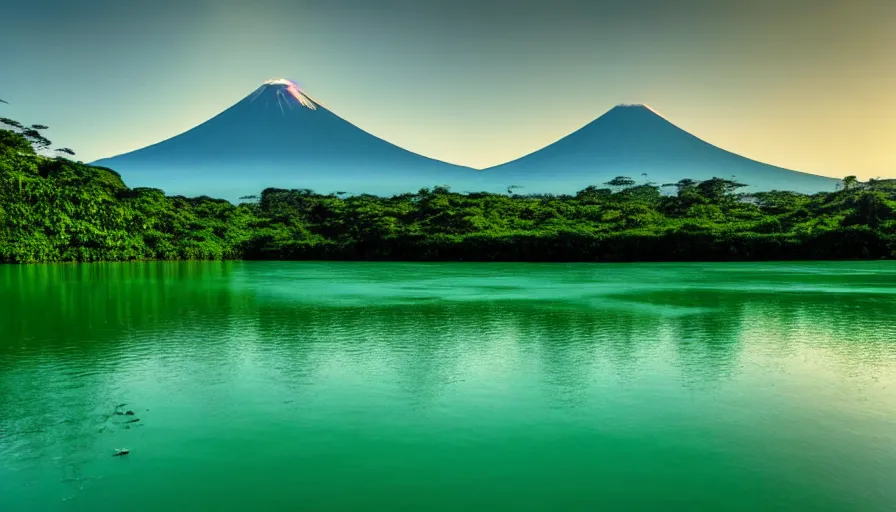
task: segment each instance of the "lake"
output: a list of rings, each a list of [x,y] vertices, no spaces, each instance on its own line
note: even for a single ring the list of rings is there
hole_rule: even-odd
[[[0,510],[153,510],[727,510],[896,511],[896,262],[711,264],[460,264],[241,262],[0,266]],[[112,456],[119,447],[131,450],[127,456]]]

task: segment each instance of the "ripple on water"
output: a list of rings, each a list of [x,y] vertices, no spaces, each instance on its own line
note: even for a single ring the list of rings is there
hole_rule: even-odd
[[[94,510],[123,499],[153,509],[188,506],[197,494],[217,508],[290,507],[279,495],[323,509],[385,507],[469,509],[463,493],[519,499],[536,508],[656,508],[659,502],[631,484],[647,478],[666,500],[718,509],[821,509],[839,504],[884,511],[896,498],[887,476],[896,472],[896,272],[883,264],[594,265],[439,265],[290,263],[99,266],[82,275],[51,267],[0,271],[11,320],[0,327],[0,510],[55,509],[62,504]],[[130,428],[111,412],[122,402],[135,409],[142,421]],[[111,457],[115,447],[133,450],[127,457]]]

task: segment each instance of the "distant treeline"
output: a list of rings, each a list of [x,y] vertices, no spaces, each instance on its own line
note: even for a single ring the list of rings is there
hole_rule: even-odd
[[[324,195],[307,190],[267,189],[238,205],[207,197],[167,197],[160,189],[128,188],[114,171],[85,165],[61,157],[43,156],[50,144],[39,132],[45,126],[19,127],[15,130],[0,130],[0,261],[16,263],[174,259],[457,260],[470,261],[620,261],[878,259],[896,257],[896,188],[889,182],[860,183],[850,176],[836,192],[805,195],[790,192],[738,193],[743,184],[720,178],[699,182],[684,180],[674,184],[638,184],[622,176],[600,187],[589,187],[572,196],[520,195],[511,187],[506,194],[459,194],[440,186],[392,197]]]

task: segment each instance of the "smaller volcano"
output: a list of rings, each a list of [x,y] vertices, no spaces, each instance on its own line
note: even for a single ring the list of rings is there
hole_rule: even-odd
[[[483,173],[487,182],[521,185],[526,193],[573,193],[590,185],[599,185],[620,175],[639,180],[646,174],[646,179],[659,184],[676,182],[685,178],[704,180],[718,177],[727,179],[733,177],[749,186],[748,190],[789,190],[808,193],[834,190],[838,180],[790,170],[758,162],[724,150],[706,142],[677,127],[648,105],[618,105],[582,128],[554,143],[516,160],[487,169]]]

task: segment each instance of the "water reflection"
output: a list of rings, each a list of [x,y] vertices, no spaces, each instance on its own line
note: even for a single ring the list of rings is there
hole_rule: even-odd
[[[138,439],[147,428],[123,435],[124,425],[107,426],[109,410],[118,403],[136,403],[146,411],[147,423],[198,438],[213,429],[225,439],[266,417],[309,428],[330,420],[332,429],[417,422],[457,426],[512,418],[531,426],[541,421],[580,422],[590,428],[644,429],[649,422],[684,421],[675,414],[727,414],[727,431],[747,430],[754,410],[780,399],[783,412],[801,406],[807,418],[830,407],[874,420],[875,439],[896,440],[881,430],[896,414],[896,271],[870,263],[873,273],[832,263],[826,274],[821,267],[682,266],[396,265],[247,263],[221,262],[0,267],[0,434],[0,459],[9,470],[23,470],[50,459],[60,480],[80,488],[104,474],[91,464],[120,439]]]
[[[310,382],[325,360],[362,361],[391,370],[408,391],[423,400],[444,382],[459,379],[470,360],[500,360],[544,375],[546,386],[557,388],[558,396],[575,395],[600,371],[620,379],[632,376],[659,357],[674,363],[685,385],[710,385],[738,374],[745,343],[784,358],[802,346],[826,351],[847,361],[843,368],[887,368],[892,362],[896,332],[896,296],[891,288],[878,287],[882,293],[842,291],[791,292],[793,281],[785,281],[777,291],[764,290],[776,277],[762,274],[755,280],[731,281],[742,289],[725,289],[723,281],[708,289],[687,279],[665,279],[657,290],[642,282],[631,286],[621,279],[579,279],[566,297],[547,281],[568,281],[565,271],[541,268],[521,277],[498,276],[499,287],[486,275],[455,275],[456,287],[425,286],[445,279],[442,267],[412,266],[422,273],[401,278],[376,266],[300,265],[296,268],[226,262],[222,263],[159,263],[104,265],[8,266],[1,268],[0,306],[7,316],[0,328],[0,366],[3,378],[26,370],[55,372],[69,385],[134,364],[165,374],[164,367],[188,361],[215,374],[223,366],[237,372],[242,364]],[[384,290],[426,290],[432,300],[410,300],[405,292],[389,296]],[[810,271],[803,279],[819,287],[820,274]],[[841,289],[848,283],[830,277]]]

